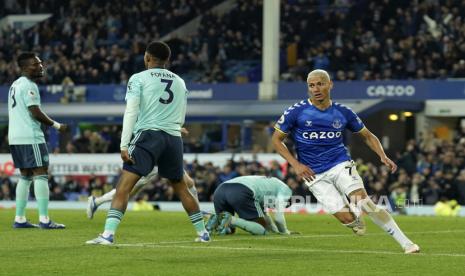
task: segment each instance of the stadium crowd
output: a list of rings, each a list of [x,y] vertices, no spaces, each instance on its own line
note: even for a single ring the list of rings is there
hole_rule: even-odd
[[[24,31],[9,27],[0,31],[0,84],[9,84],[16,78],[19,72],[14,61],[20,52],[26,50],[34,50],[44,60],[48,73],[43,83],[61,84],[67,76],[74,84],[107,83],[126,83],[129,75],[143,68],[143,53],[147,42],[160,37],[175,29],[216,5],[219,1],[209,0],[198,0],[150,1],[146,0],[128,1],[119,0],[110,2],[104,1],[75,0],[71,1],[46,0],[42,1],[1,1],[0,6],[0,17],[10,14],[21,14],[52,13],[52,17],[37,25]]]
[[[456,133],[452,141],[440,140],[429,134],[418,140],[409,140],[403,153],[398,153],[394,159],[399,166],[398,172],[391,175],[386,167],[357,159],[357,168],[363,179],[368,192],[377,202],[387,195],[391,204],[400,207],[406,204],[422,204],[431,205],[441,201],[453,199],[457,200],[459,204],[465,205],[465,127]],[[195,179],[200,201],[211,201],[213,193],[220,183],[240,175],[266,175],[278,177],[288,184],[292,189],[295,195],[308,196],[310,192],[294,172],[293,168],[275,161],[265,164],[251,160],[244,160],[234,161],[230,160],[221,168],[210,162],[202,164],[196,161],[186,164],[186,171]],[[51,200],[84,200],[90,194],[98,196],[112,189],[116,183],[117,177],[103,177],[91,176],[86,178],[69,176],[63,177],[56,177],[50,176],[51,194]],[[142,193],[150,200],[157,201],[177,201],[173,191],[166,180],[157,177],[146,186]],[[14,200],[14,184],[12,179],[2,172],[0,176],[0,200]]]
[[[171,68],[189,80],[200,82],[227,82],[236,80],[234,74],[227,73],[230,68],[250,60],[260,60],[261,53],[262,13],[263,0],[237,0],[234,8],[222,15],[213,14],[210,9],[219,2],[211,0],[193,1],[184,0],[162,1],[133,0],[131,8],[121,8],[126,1],[67,1],[45,0],[41,1],[2,1],[2,15],[17,13],[54,13],[51,18],[24,32],[11,28],[0,31],[0,84],[8,84],[18,76],[14,60],[20,50],[32,49],[40,54],[48,69],[46,83],[62,83],[65,78],[76,84],[95,83],[126,83],[129,75],[143,68],[143,49],[146,42],[160,37],[187,22],[198,15],[202,16],[200,27],[195,33],[168,41],[174,52]],[[344,0],[331,1],[315,0],[282,0],[281,25],[281,76],[283,80],[301,81],[311,69],[318,68],[329,70],[336,80],[425,79],[461,78],[465,76],[465,2],[453,0],[445,1],[404,1],[392,0],[374,1],[362,0],[358,1]],[[241,74],[255,73],[248,80],[257,81],[261,78],[257,68],[247,68]]]
[[[331,9],[324,13],[316,9],[299,8],[295,5],[286,5],[283,14],[283,39],[285,44],[296,43],[301,60],[296,66],[288,70],[290,78],[296,80],[305,79],[309,68],[320,68],[330,70],[337,80],[349,80],[360,79],[364,80],[393,79],[419,79],[456,78],[465,77],[465,31],[464,27],[465,14],[463,1],[400,1],[392,0],[374,1],[363,0],[359,1],[335,1]],[[302,3],[309,3],[306,1],[295,1]]]

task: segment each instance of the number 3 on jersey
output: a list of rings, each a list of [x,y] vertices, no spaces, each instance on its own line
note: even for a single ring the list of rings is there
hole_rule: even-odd
[[[159,80],[163,83],[166,83],[166,87],[165,87],[164,91],[168,93],[168,95],[169,95],[167,99],[164,99],[160,98],[159,101],[163,104],[168,104],[172,102],[174,97],[174,94],[172,90],[170,89],[173,82],[173,80],[165,79],[164,79]]]
[[[16,102],[15,95],[15,91],[14,87],[11,87],[10,90],[10,95],[12,99],[13,103],[12,104],[12,108],[14,108],[15,107],[17,103]]]

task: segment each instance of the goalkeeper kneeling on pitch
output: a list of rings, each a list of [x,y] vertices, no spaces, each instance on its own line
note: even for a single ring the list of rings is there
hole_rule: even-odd
[[[213,196],[215,212],[209,219],[206,226],[207,231],[221,235],[231,234],[235,232],[235,228],[237,227],[255,235],[264,235],[268,233],[291,234],[299,234],[296,232],[292,232],[287,229],[284,213],[284,209],[289,205],[292,194],[291,189],[283,182],[275,177],[257,176],[242,176],[234,178],[223,183],[217,188]],[[274,218],[264,211],[266,207],[275,209]],[[238,217],[233,216],[236,212]]]

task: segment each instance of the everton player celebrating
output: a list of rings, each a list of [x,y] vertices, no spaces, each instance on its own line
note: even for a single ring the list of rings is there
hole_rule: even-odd
[[[355,166],[346,147],[344,146],[342,134],[345,128],[360,135],[366,144],[380,157],[380,161],[390,169],[391,173],[395,172],[397,168],[396,164],[387,157],[378,138],[366,128],[361,120],[350,108],[332,101],[329,95],[333,85],[327,72],[323,70],[314,70],[308,74],[307,83],[310,98],[295,104],[287,109],[275,125],[275,131],[272,138],[273,145],[277,152],[293,166],[297,174],[304,179],[310,190],[327,211],[337,218],[341,223],[350,228],[358,235],[363,235],[365,231],[365,225],[361,217],[349,207],[346,197],[350,199],[351,205],[367,213],[375,224],[391,235],[402,247],[405,253],[416,253],[420,251],[420,247],[407,238],[387,211],[380,208],[368,197],[361,178],[356,171]],[[289,135],[294,142],[297,154],[297,160],[291,153],[282,141]]]

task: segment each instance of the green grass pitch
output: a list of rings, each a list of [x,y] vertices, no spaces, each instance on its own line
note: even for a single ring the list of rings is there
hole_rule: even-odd
[[[357,237],[331,217],[327,215],[287,215],[289,229],[302,232],[301,235],[289,236],[271,235],[264,237],[255,237],[239,230],[235,235],[214,238],[210,244],[198,244],[193,242],[195,235],[187,216],[183,213],[169,212],[128,212],[121,223],[114,246],[98,246],[84,245],[85,241],[93,238],[102,231],[106,213],[100,210],[93,220],[87,220],[84,211],[67,211],[51,210],[53,220],[67,225],[67,230],[12,229],[14,210],[0,210],[0,275],[465,275],[465,218],[411,217],[400,216],[394,217],[406,234],[422,248],[422,253],[415,255],[404,255],[398,245],[390,236],[379,229],[366,217],[367,227],[367,236]],[[28,210],[28,217],[35,223],[37,214],[35,210]]]

